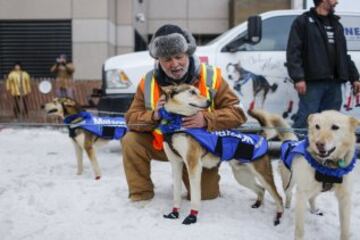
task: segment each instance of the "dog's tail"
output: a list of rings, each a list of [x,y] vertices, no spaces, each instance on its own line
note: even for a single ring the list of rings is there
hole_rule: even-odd
[[[265,111],[258,109],[253,109],[248,111],[248,114],[257,120],[264,128],[263,132],[268,140],[269,139],[274,137],[278,137],[282,141],[288,140],[292,140],[297,141],[298,139],[295,133],[291,131],[289,124],[285,120],[285,119],[280,116],[276,114],[269,113]],[[283,161],[280,161],[278,166],[280,174],[282,181],[283,188],[286,194],[286,202],[285,204],[286,208],[290,208],[291,198],[291,190],[293,186],[292,175],[291,171],[288,170]]]
[[[270,113],[260,109],[257,109],[253,108],[255,109],[250,109],[249,108],[248,113],[251,117],[255,118],[264,129],[263,132],[266,138],[267,139],[271,139],[277,137],[282,141],[289,140],[294,140],[294,141],[298,140],[298,138],[295,133],[290,130],[290,126],[286,121],[285,119],[280,116],[276,114]]]

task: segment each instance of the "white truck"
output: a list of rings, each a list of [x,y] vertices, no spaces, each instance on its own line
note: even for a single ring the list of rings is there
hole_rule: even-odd
[[[239,96],[243,106],[246,110],[253,104],[257,107],[263,108],[269,111],[281,114],[290,121],[297,111],[298,97],[291,80],[288,76],[285,66],[286,58],[286,48],[290,27],[295,17],[301,14],[304,10],[278,10],[264,13],[258,16],[251,17],[245,22],[227,31],[209,43],[205,46],[198,47],[195,53],[203,62],[221,67],[224,79],[229,82]],[[125,113],[136,90],[138,84],[142,76],[153,67],[154,61],[147,51],[121,55],[110,58],[103,65],[103,94],[98,105],[99,110]],[[337,12],[341,17],[341,21],[344,27],[349,52],[358,69],[360,69],[360,13],[344,12]],[[360,99],[352,96],[349,84],[344,84],[343,91],[343,111],[360,119]]]

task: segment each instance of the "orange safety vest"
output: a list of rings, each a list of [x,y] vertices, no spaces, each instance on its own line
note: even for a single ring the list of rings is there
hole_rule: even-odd
[[[210,66],[203,63],[200,66],[200,79],[196,87],[200,90],[201,95],[207,97],[207,99],[211,101],[211,106],[209,109],[210,112],[214,107],[214,98],[216,93],[220,86],[222,80],[221,69],[219,68]],[[146,109],[151,111],[155,109],[158,101],[160,97],[160,87],[157,82],[155,78],[153,70],[151,70],[143,77],[140,83],[140,87],[144,93],[144,97],[145,105]],[[160,129],[156,128],[152,133],[154,137],[153,146],[157,150],[163,150],[163,136]]]

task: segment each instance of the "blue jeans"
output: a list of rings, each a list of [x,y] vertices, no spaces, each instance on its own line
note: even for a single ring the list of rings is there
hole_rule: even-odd
[[[299,108],[294,121],[293,128],[307,128],[307,118],[310,114],[315,113],[321,112],[325,110],[340,110],[342,102],[341,83],[334,82],[333,80],[329,80],[329,81],[309,82],[306,83],[307,90],[305,95],[299,95]]]

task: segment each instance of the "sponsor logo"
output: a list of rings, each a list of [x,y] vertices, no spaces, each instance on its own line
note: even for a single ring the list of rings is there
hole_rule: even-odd
[[[114,119],[108,119],[96,117],[93,117],[94,124],[99,125],[114,125],[119,126],[117,125],[125,126],[125,122],[120,120]]]
[[[240,139],[240,141],[250,144],[254,144],[254,140],[250,137],[246,135],[239,133],[234,132],[227,130],[223,130],[225,131],[219,131],[213,132],[211,133],[221,137],[229,137],[227,136],[234,137]]]

